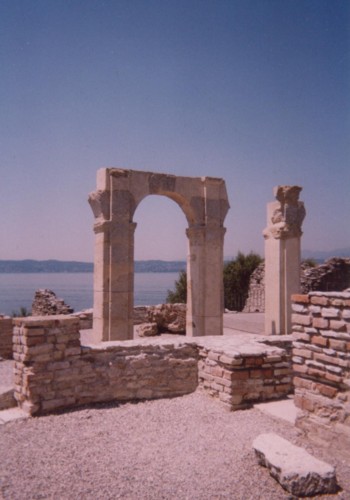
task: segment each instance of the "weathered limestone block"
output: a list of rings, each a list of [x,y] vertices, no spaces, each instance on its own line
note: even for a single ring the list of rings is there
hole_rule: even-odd
[[[184,334],[186,331],[186,304],[159,304],[161,305],[151,306],[148,309],[148,321],[157,323],[160,332],[168,332],[180,334],[180,333]]]
[[[134,308],[134,325],[138,325],[144,323],[156,323],[157,325],[158,333],[162,333],[169,332],[167,333],[186,334],[186,304],[178,303],[180,304],[161,304],[153,306],[138,306]]]
[[[153,322],[146,322],[148,323],[143,323],[137,326],[137,332],[140,337],[147,337],[154,336],[158,335],[158,327],[157,323]]]
[[[272,477],[278,481],[285,490],[298,497],[305,497],[319,494],[334,493],[339,489],[337,482],[336,475],[334,467],[322,461],[315,458],[305,450],[292,444],[286,440],[273,433],[262,434],[254,440],[253,445],[259,464],[268,468]]]

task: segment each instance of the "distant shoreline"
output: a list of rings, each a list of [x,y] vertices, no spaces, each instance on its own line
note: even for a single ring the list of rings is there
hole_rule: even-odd
[[[74,261],[44,260],[43,261],[28,259],[26,260],[0,260],[0,274],[21,273],[93,273],[93,263]],[[186,261],[180,261],[144,260],[146,261],[135,261],[134,266],[135,273],[152,273],[157,272],[162,273],[179,272],[186,269]]]

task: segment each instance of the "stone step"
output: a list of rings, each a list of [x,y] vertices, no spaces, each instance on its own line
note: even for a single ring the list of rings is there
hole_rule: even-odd
[[[334,467],[314,457],[302,448],[294,445],[288,441],[273,433],[260,434],[254,441],[253,445],[259,464],[268,468],[271,476],[278,481],[285,490],[298,497],[302,497],[337,492],[339,488]]]

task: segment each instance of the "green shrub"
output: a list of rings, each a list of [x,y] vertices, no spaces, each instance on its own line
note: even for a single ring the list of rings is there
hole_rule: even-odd
[[[242,311],[248,296],[250,277],[253,272],[262,261],[262,258],[257,254],[252,252],[247,255],[239,252],[236,258],[230,262],[226,263],[224,266],[223,276],[224,282],[224,304],[226,309],[238,311]]]
[[[187,275],[185,271],[181,271],[179,274],[179,278],[175,282],[175,289],[174,291],[168,290],[166,301],[168,303],[186,303],[187,301]]]

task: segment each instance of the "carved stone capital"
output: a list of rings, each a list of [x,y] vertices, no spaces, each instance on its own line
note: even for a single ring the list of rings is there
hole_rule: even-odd
[[[110,192],[108,191],[99,190],[94,192],[90,193],[88,200],[94,215],[96,219],[102,219],[109,220],[110,216]]]
[[[302,223],[306,214],[304,203],[299,200],[299,194],[302,188],[298,186],[278,186],[273,190],[277,201],[270,204],[269,209],[268,226],[263,232],[264,238],[286,239],[296,237],[300,237],[302,234]]]

